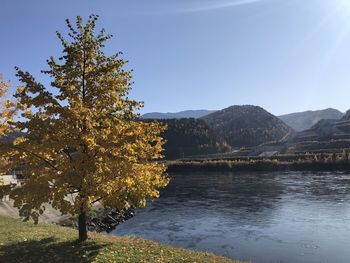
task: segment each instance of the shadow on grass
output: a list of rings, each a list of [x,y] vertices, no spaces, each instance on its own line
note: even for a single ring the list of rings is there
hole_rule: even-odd
[[[59,242],[53,238],[47,238],[40,240],[29,240],[4,246],[0,246],[0,262],[4,262],[8,263],[17,262],[23,263],[30,262],[43,262],[47,263],[56,262],[92,262],[97,255],[99,250],[105,246],[91,241],[87,241],[83,243],[79,243],[76,241]]]

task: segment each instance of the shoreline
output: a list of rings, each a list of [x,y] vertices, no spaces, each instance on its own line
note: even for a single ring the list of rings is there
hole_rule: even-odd
[[[309,162],[280,162],[271,160],[263,161],[245,161],[219,160],[196,160],[192,161],[186,160],[188,161],[174,161],[166,163],[168,173],[187,172],[242,172],[246,171],[259,172],[291,171],[350,171],[350,162],[348,161],[323,162],[319,161]]]

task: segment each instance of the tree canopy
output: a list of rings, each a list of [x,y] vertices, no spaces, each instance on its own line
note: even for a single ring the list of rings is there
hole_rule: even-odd
[[[0,109],[0,136],[2,136],[11,132],[11,127],[10,123],[11,123],[13,119],[12,119],[16,111],[15,103],[8,98],[6,98],[6,96],[8,92],[9,86],[9,82],[5,82],[3,79],[2,75],[0,75],[0,98],[1,102]]]
[[[159,196],[159,188],[166,186],[169,179],[164,175],[165,167],[155,161],[162,156],[163,139],[159,135],[165,128],[157,122],[146,122],[138,121],[136,111],[143,106],[142,102],[132,100],[128,96],[132,83],[132,72],[124,69],[127,62],[121,58],[121,51],[109,57],[103,51],[106,41],[112,37],[102,29],[96,33],[96,22],[99,16],[91,15],[84,25],[81,17],[77,17],[75,26],[67,19],[68,37],[57,31],[57,35],[63,47],[63,55],[57,59],[52,57],[47,61],[49,69],[41,72],[52,79],[51,86],[47,87],[39,82],[29,73],[17,68],[17,76],[23,85],[17,89],[15,96],[20,112],[20,118],[12,124],[14,129],[24,133],[10,144],[2,145],[2,151],[8,163],[3,169],[11,169],[20,165],[24,165],[23,175],[25,183],[12,189],[10,196],[14,201],[14,205],[20,209],[20,215],[26,219],[32,218],[37,222],[38,216],[44,212],[46,202],[65,214],[79,215],[79,240],[86,240],[86,212],[90,210],[94,203],[99,202],[106,207],[125,208],[130,206],[139,207],[145,206],[147,198],[153,199]]]

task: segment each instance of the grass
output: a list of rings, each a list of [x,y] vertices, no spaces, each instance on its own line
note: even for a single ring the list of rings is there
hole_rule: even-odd
[[[18,262],[22,263],[29,262],[37,263],[44,262],[108,262],[145,262],[149,263],[156,262],[191,262],[243,263],[242,261],[232,260],[214,255],[209,253],[199,252],[177,248],[155,242],[129,237],[113,237],[96,233],[89,233],[90,239],[86,242],[81,244],[76,242],[77,234],[76,230],[55,225],[49,224],[43,224],[35,225],[30,222],[23,222],[19,220],[0,216],[0,262]]]

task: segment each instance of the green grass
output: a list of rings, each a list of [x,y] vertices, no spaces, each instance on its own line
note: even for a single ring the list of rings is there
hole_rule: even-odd
[[[43,224],[35,225],[30,222],[22,222],[19,220],[0,216],[0,262],[4,262],[8,263],[15,262],[25,263],[26,262],[44,263],[59,262],[133,262],[145,262],[149,263],[156,262],[191,262],[244,263],[241,261],[236,261],[206,253],[176,248],[150,241],[128,237],[113,237],[96,233],[89,233],[90,240],[82,244],[76,242],[77,234],[76,230],[49,224]]]

